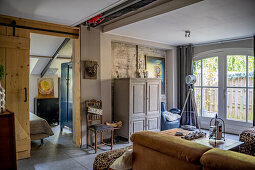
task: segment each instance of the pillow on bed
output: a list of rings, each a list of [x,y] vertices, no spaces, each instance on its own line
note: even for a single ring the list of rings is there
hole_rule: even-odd
[[[167,121],[172,122],[170,121],[174,121],[180,118],[181,116],[178,114],[176,114],[166,111],[163,113],[165,116]]]

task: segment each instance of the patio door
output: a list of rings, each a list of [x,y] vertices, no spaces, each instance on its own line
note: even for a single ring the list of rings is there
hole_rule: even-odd
[[[195,95],[202,128],[208,129],[210,119],[215,116],[216,112],[225,122],[227,131],[231,133],[239,133],[248,127],[252,126],[253,116],[253,90],[254,68],[254,57],[251,50],[243,49],[222,49],[220,50],[201,54],[194,58],[193,71],[197,78],[197,81],[195,85]]]

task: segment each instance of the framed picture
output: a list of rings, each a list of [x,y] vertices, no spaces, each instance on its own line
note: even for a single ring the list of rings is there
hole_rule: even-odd
[[[38,80],[38,98],[54,98],[54,82],[52,78],[42,78]]]
[[[165,94],[165,58],[155,57],[150,56],[146,56],[146,69],[148,72],[148,78],[161,78],[161,94]]]

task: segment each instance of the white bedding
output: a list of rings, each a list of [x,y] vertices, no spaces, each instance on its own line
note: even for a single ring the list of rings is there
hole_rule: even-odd
[[[50,126],[46,120],[41,118],[34,114],[30,112],[30,134],[32,135],[45,134],[49,136],[54,135],[54,134]]]

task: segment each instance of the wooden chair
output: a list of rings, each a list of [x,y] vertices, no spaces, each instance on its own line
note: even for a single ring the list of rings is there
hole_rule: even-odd
[[[86,123],[87,121],[87,147],[89,146],[93,148],[95,151],[96,154],[97,152],[97,147],[105,145],[110,146],[112,151],[113,145],[113,138],[114,128],[111,126],[103,124],[103,116],[102,114],[98,114],[94,111],[97,110],[103,109],[102,108],[102,101],[92,100],[87,100],[89,101],[85,101],[86,108],[87,112],[86,112],[87,114],[86,119],[87,117]],[[111,132],[111,144],[108,144],[103,142],[103,133],[105,132]],[[90,146],[89,144],[89,132],[91,132],[95,134],[95,143],[93,147],[92,143]],[[100,144],[97,144],[97,136],[100,132],[101,138]],[[96,124],[92,122],[100,122],[100,124]],[[93,112],[93,110],[90,109],[92,108],[96,108]]]

